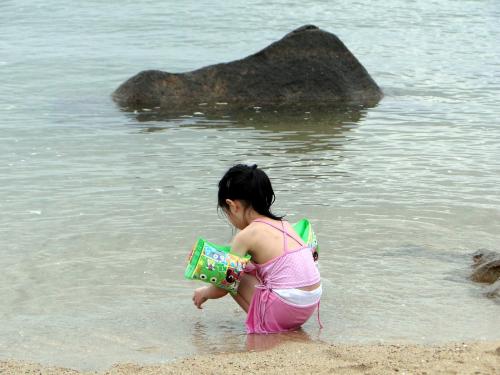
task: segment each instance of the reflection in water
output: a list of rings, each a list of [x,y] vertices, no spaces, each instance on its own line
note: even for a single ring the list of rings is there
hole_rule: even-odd
[[[272,334],[248,334],[246,338],[246,349],[249,351],[263,351],[271,349],[277,346],[286,342],[308,342],[313,341],[309,334],[302,329],[294,331]]]
[[[309,152],[322,151],[340,148],[345,140],[346,133],[364,118],[368,109],[363,107],[353,107],[347,106],[341,108],[315,111],[307,108],[295,108],[291,110],[263,110],[257,107],[251,110],[244,110],[236,112],[207,112],[196,111],[189,115],[176,113],[165,113],[152,111],[140,112],[134,112],[135,119],[140,123],[149,125],[141,129],[142,132],[153,132],[164,131],[176,127],[191,127],[201,129],[236,130],[250,133],[248,137],[257,137],[263,141],[273,142],[273,148],[280,147],[281,151],[287,153],[300,154]],[[266,150],[262,150],[262,155],[267,155]]]
[[[234,352],[249,351],[263,351],[268,350],[287,342],[310,342],[314,340],[307,332],[301,329],[295,331],[270,334],[246,334],[235,335],[234,330],[217,322],[213,323],[218,326],[214,333],[213,326],[200,321],[193,323],[192,338],[192,342],[198,353]]]
[[[223,320],[204,323],[204,321],[198,321],[194,322],[192,332],[192,342],[198,353],[234,352],[245,351],[244,334],[235,335],[234,331],[234,327],[229,324],[225,325]]]

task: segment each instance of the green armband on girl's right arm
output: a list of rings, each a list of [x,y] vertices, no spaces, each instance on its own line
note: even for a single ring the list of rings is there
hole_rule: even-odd
[[[188,264],[184,274],[185,278],[199,280],[213,284],[218,287],[226,290],[233,294],[237,292],[241,273],[250,259],[249,255],[244,257],[231,253],[229,246],[223,246],[214,244],[200,238],[195,244],[189,258]]]

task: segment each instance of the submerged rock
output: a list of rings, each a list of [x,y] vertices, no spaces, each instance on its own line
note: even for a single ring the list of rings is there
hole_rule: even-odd
[[[485,295],[490,298],[496,298],[500,297],[500,279],[491,285],[488,285],[485,291]]]
[[[186,73],[171,73],[154,70],[142,71],[125,82],[112,94],[113,98],[119,105],[133,109],[159,107],[165,111],[194,108],[202,104],[207,108],[221,107],[244,108],[259,106],[267,106],[280,107],[301,104],[309,107],[336,106],[346,103],[351,105],[370,106],[375,105],[382,97],[381,90],[365,69],[337,36],[309,24],[293,31],[280,40],[258,52],[243,59],[209,66]]]
[[[471,277],[472,280],[477,282],[493,284],[500,279],[500,253],[499,253],[484,249],[481,249],[473,254],[473,271]]]

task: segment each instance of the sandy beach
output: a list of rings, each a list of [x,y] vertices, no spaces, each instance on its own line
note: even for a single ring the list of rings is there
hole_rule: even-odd
[[[289,342],[265,351],[251,351],[240,353],[225,353],[180,359],[166,364],[145,366],[125,363],[117,364],[102,372],[93,372],[87,373],[69,369],[42,366],[37,364],[14,361],[0,361],[0,375],[23,374],[50,375],[87,374],[129,375],[136,374],[150,375],[157,374],[272,374],[276,373],[297,374],[385,374],[389,373],[400,374],[500,374],[500,341],[495,342],[459,343],[439,345],[387,344],[355,345],[315,343],[305,343]]]

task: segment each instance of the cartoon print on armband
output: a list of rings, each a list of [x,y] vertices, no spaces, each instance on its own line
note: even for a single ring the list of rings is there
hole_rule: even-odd
[[[216,263],[214,259],[208,258],[206,258],[207,262],[207,269],[211,271],[214,271]]]
[[[233,283],[240,280],[240,272],[235,271],[234,269],[228,268],[226,273],[226,277],[225,280],[229,283]]]
[[[205,249],[205,256],[208,258],[212,259],[217,262],[225,262],[226,257],[226,253],[222,251],[217,250],[212,247],[208,246],[206,246]]]

